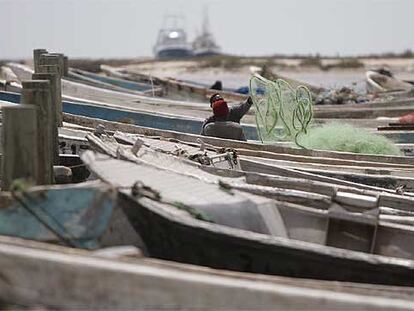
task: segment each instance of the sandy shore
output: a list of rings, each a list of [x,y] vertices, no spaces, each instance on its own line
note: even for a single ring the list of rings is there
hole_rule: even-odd
[[[314,66],[301,66],[302,59],[279,59],[275,60],[276,65],[269,66],[272,71],[287,77],[313,84],[319,86],[330,88],[336,88],[344,86],[355,87],[362,90],[365,86],[365,73],[367,69],[378,67],[385,66],[391,69],[398,78],[409,80],[414,80],[414,58],[394,58],[390,59],[382,58],[376,59],[359,59],[363,66],[359,68],[351,68],[343,69],[333,68],[329,70],[323,70]],[[190,80],[208,85],[212,85],[217,80],[221,80],[224,86],[230,88],[238,88],[242,86],[247,86],[250,78],[252,74],[251,67],[263,64],[263,60],[257,59],[253,59],[251,62],[235,68],[207,67],[202,62],[196,61],[155,61],[129,65],[127,66],[129,69],[159,77],[169,77],[184,80]],[[326,66],[339,63],[342,59],[321,59],[321,65]]]

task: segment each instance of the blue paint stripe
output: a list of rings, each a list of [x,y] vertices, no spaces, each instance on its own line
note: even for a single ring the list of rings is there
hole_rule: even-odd
[[[159,129],[176,131],[186,133],[199,134],[202,126],[202,121],[191,119],[176,117],[162,116],[149,113],[131,111],[115,108],[96,106],[81,101],[77,102],[63,101],[63,111],[67,113],[94,118],[118,122],[124,120],[128,120],[133,121],[135,125]],[[20,103],[20,94],[0,91],[0,100],[16,103]],[[243,128],[246,138],[250,140],[258,140],[257,132],[255,126],[244,125]]]
[[[75,72],[78,74],[92,79],[110,84],[121,87],[127,89],[137,91],[147,91],[152,89],[151,85],[137,83],[125,80],[108,77],[104,76],[96,75],[89,73],[81,73]]]

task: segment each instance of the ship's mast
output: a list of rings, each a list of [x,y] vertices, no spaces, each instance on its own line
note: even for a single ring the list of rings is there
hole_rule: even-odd
[[[204,12],[203,22],[202,27],[202,34],[204,35],[209,34],[209,22],[208,9],[208,5],[205,5]]]

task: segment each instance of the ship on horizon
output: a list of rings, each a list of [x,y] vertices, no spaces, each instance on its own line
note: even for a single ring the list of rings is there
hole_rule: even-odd
[[[221,53],[221,49],[216,43],[212,34],[209,29],[209,24],[207,11],[205,11],[201,33],[195,39],[192,44],[187,41],[187,35],[181,22],[183,18],[176,15],[170,15],[164,18],[163,27],[159,30],[157,41],[154,47],[154,53],[155,57],[160,59],[175,58],[186,58],[196,56],[206,56],[217,55]]]
[[[159,30],[157,41],[154,47],[154,53],[156,58],[184,58],[193,56],[193,50],[191,44],[187,42],[187,35],[182,25],[183,23],[179,24],[180,21],[182,21],[182,17],[174,15],[169,15],[164,18],[164,22],[163,27]]]
[[[221,54],[221,49],[216,43],[212,33],[210,31],[208,15],[207,10],[205,10],[201,34],[196,37],[193,43],[194,56],[209,56]]]

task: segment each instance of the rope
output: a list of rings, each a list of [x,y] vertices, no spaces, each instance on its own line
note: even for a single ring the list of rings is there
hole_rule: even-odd
[[[307,129],[313,118],[312,96],[309,90],[306,86],[300,86],[295,89],[286,81],[282,79],[278,79],[275,81],[271,81],[257,74],[250,78],[250,92],[255,108],[255,118],[259,137],[262,142],[286,139],[294,141],[297,146],[304,148],[299,141],[300,136],[307,133]]]
[[[63,231],[63,235],[59,232],[46,220],[41,217],[37,212],[26,204],[20,196],[16,192],[12,192],[12,196],[19,202],[21,206],[50,231],[54,234],[62,241],[67,245],[73,247],[82,248],[82,246],[77,244],[74,238],[69,234],[64,226],[54,217],[39,205],[39,207],[46,217],[52,220],[59,229]],[[24,192],[20,193],[24,196],[28,195]]]

